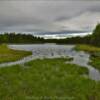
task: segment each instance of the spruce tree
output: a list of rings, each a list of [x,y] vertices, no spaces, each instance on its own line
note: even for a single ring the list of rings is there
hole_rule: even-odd
[[[100,24],[97,24],[96,28],[94,29],[93,34],[91,40],[92,44],[96,46],[100,46]]]

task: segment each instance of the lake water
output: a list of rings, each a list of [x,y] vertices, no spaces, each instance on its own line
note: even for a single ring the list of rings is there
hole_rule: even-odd
[[[67,56],[75,58],[72,60],[74,61],[69,62],[65,62],[67,63],[76,64],[82,66],[83,66],[89,69],[89,78],[90,78],[97,81],[100,80],[100,72],[96,69],[93,67],[89,65],[88,64],[90,60],[90,58],[89,60],[90,56],[89,54],[82,51],[75,51],[74,49],[74,45],[64,45],[48,44],[34,44],[30,45],[9,45],[9,47],[13,49],[20,50],[32,51],[32,55],[24,58],[18,61],[6,63],[0,64],[0,67],[5,67],[17,64],[25,64],[23,63],[28,62],[34,59],[40,58],[38,59],[48,58],[52,58],[63,57],[67,57]]]

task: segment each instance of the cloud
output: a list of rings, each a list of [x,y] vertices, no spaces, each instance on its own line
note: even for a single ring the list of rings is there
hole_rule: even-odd
[[[7,31],[26,32],[32,32],[37,31],[35,32],[48,31],[52,31],[71,30],[77,30],[92,31],[92,30],[97,22],[99,22],[100,14],[99,9],[100,11],[100,1],[95,1],[91,0],[85,1],[87,0],[61,0],[63,1],[57,0],[36,0],[28,0],[11,0],[9,1],[5,0],[1,0],[0,3],[0,31]]]
[[[72,18],[68,20],[64,20],[56,23],[56,25],[62,26],[64,30],[70,29],[71,30],[79,30],[83,31],[84,30],[89,31],[93,30],[93,29],[96,25],[96,24],[100,22],[100,13],[98,12],[93,12],[95,13],[91,12],[84,12],[84,13],[78,16]]]

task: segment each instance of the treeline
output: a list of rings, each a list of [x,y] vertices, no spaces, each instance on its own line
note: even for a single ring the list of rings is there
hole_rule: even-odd
[[[26,43],[24,44],[28,43],[26,44],[31,43],[50,43],[65,44],[71,44],[84,43],[82,44],[86,43],[89,43],[89,41],[91,37],[92,36],[79,37],[75,37],[63,39],[46,39],[38,37],[36,37],[32,35],[28,34],[24,34],[18,33],[19,34],[13,33],[3,33],[5,34],[0,34],[0,43],[19,43],[17,44],[22,43]]]
[[[14,33],[10,33],[0,34],[0,43],[18,43],[16,44],[21,43],[26,43],[24,44],[28,43],[26,44],[31,43],[50,43],[65,44],[91,44],[96,46],[100,46],[100,24],[98,24],[94,30],[92,35],[88,35],[84,37],[81,37],[77,36],[79,37],[74,37],[63,39],[46,39],[38,37],[36,37],[32,35],[28,34],[24,34],[18,33],[19,34]]]
[[[50,43],[64,44],[90,44],[90,41],[89,41],[91,37],[91,35],[87,35],[89,36],[82,37],[76,36],[78,37],[74,37],[63,39],[48,39],[44,41]]]
[[[26,43],[24,44],[28,43],[26,44],[31,43],[40,43],[44,42],[44,39],[39,37],[36,37],[32,35],[28,34],[24,34],[18,33],[19,34],[13,33],[3,33],[5,34],[0,34],[0,43]]]
[[[53,42],[61,44],[88,44],[96,46],[99,46],[100,48],[100,24],[97,24],[95,29],[94,29],[92,34],[91,35],[83,36],[85,37],[81,37],[77,36],[79,37],[74,37],[63,39],[57,39],[59,40],[55,39],[48,39],[47,42],[51,42],[52,43]]]

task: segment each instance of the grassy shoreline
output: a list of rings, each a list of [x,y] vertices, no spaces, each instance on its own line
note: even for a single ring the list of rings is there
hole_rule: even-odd
[[[98,47],[97,47],[90,45],[76,45],[75,48],[75,50],[80,51],[85,51],[90,53],[99,52],[100,52],[100,48]]]
[[[15,50],[8,48],[9,47],[5,44],[1,44],[0,47],[0,63],[9,62],[16,61],[22,59],[24,57],[32,54],[32,52],[28,51],[19,50]]]
[[[96,47],[89,45],[76,45],[75,50],[82,51],[84,51],[90,53],[91,56],[90,57],[91,61],[88,63],[90,64],[94,67],[98,69],[99,71],[100,69],[100,47]]]

